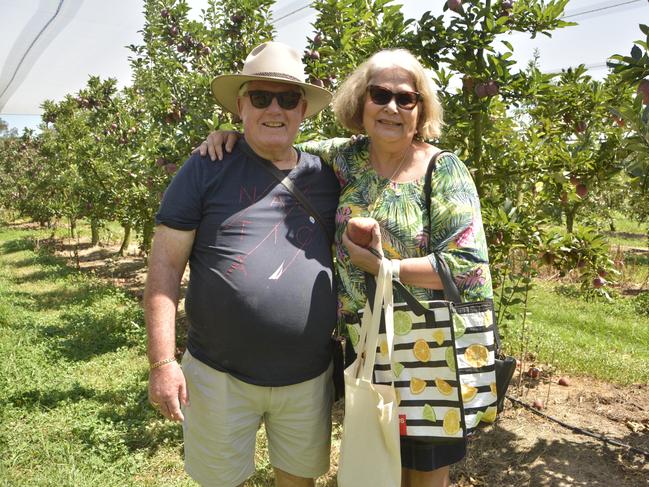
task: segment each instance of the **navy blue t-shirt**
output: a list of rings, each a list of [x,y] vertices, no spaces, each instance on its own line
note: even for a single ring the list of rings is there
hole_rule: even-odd
[[[299,163],[289,176],[324,219],[328,235],[287,190],[258,161],[262,161],[242,139],[221,162],[213,162],[207,157],[193,156],[185,162],[166,191],[155,222],[179,230],[197,230],[189,261],[190,275],[185,307],[189,321],[188,348],[193,356],[204,363],[248,383],[267,386],[279,386],[299,383],[317,376],[326,370],[331,358],[330,337],[336,321],[336,295],[333,280],[331,248],[339,189],[339,185],[332,171],[315,156],[301,152]]]

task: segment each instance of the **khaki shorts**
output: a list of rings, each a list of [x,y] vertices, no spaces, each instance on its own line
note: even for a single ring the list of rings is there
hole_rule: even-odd
[[[195,358],[187,351],[182,359],[182,368],[187,382],[190,405],[182,409],[185,419],[183,425],[185,460],[185,471],[202,486],[238,486],[255,472],[254,460],[256,433],[263,421],[266,429],[270,462],[274,467],[298,477],[315,478],[327,472],[329,468],[331,429],[331,409],[333,394],[331,375],[332,367],[314,379],[294,385],[279,387],[265,387],[248,384],[204,364]]]

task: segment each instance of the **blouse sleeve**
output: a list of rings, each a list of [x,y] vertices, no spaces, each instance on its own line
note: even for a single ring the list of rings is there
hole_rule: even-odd
[[[331,167],[341,184],[348,179],[348,171],[346,157],[352,145],[351,139],[346,138],[334,138],[320,141],[317,140],[304,142],[297,145],[298,149],[304,152],[316,155],[320,157],[323,163]]]
[[[447,263],[463,301],[478,301],[492,298],[493,292],[488,262],[487,245],[481,215],[479,198],[475,185],[467,168],[454,154],[441,157],[431,179],[431,199],[430,248],[434,250],[429,256],[432,266],[439,272],[438,258],[443,258]]]

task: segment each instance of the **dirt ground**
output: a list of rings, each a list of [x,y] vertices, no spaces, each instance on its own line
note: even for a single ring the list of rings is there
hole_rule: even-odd
[[[517,403],[506,399],[506,408],[494,425],[484,428],[470,440],[467,458],[453,468],[452,477],[457,487],[480,486],[543,486],[634,487],[649,486],[649,384],[641,384],[622,387],[584,377],[567,377],[569,386],[558,385],[559,374],[549,377],[542,375],[536,380],[516,373],[508,394],[515,399],[531,404],[538,399],[543,401],[544,407],[541,412],[568,425],[586,430],[611,440],[644,450],[646,454],[635,452],[574,431]],[[146,266],[132,247],[125,257],[115,258],[116,246],[94,247],[82,243],[77,254],[80,267],[129,290],[136,297],[141,299]],[[74,246],[58,242],[55,246],[58,254],[68,258],[72,266],[76,265]],[[342,424],[342,406],[340,402],[335,409],[334,426]],[[334,485],[335,464],[325,484]]]

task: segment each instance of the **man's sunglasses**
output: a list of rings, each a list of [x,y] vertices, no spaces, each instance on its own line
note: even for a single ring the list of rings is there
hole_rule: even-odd
[[[368,88],[370,99],[377,105],[386,105],[390,103],[393,98],[396,100],[396,104],[401,108],[407,110],[413,110],[419,101],[422,100],[420,93],[416,92],[404,91],[395,93],[385,88],[375,85],[369,85]]]
[[[298,105],[302,97],[302,93],[293,91],[281,92],[273,92],[262,90],[250,90],[245,93],[249,96],[251,103],[255,108],[260,109],[267,108],[271,104],[273,99],[276,98],[280,107],[286,110],[292,110]]]

